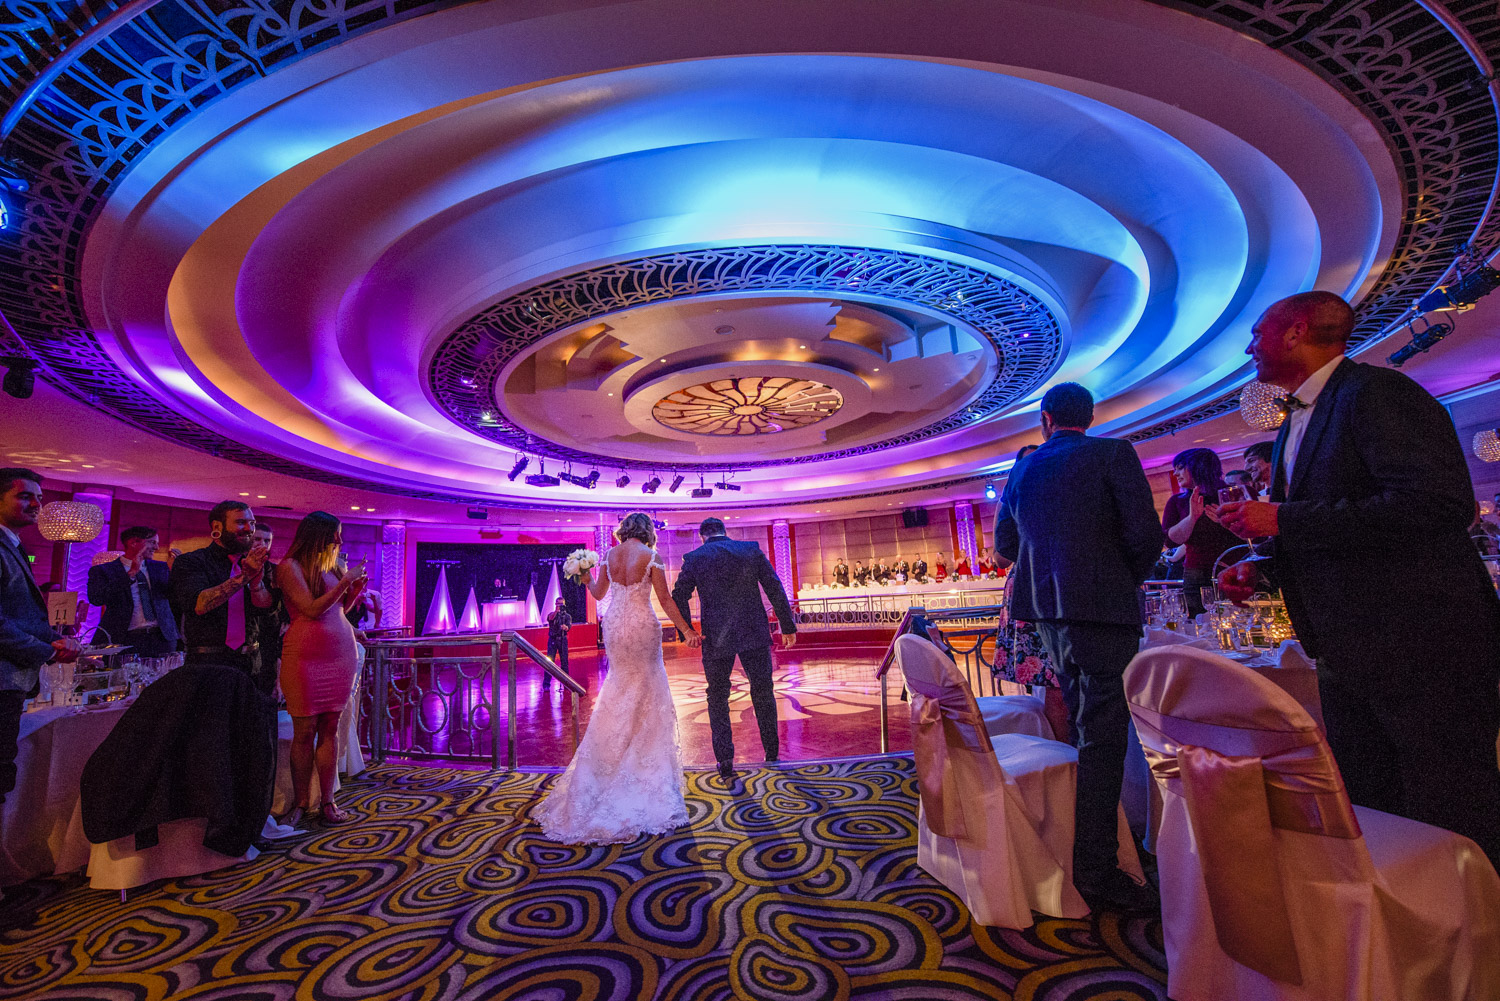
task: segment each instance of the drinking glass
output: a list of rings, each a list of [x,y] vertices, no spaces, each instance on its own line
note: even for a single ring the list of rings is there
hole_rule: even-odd
[[[1221,488],[1218,495],[1219,503],[1224,504],[1234,503],[1249,500],[1248,493],[1242,484],[1232,484]]]
[[[1220,600],[1215,586],[1207,586],[1200,589],[1202,605],[1205,610],[1211,610]]]

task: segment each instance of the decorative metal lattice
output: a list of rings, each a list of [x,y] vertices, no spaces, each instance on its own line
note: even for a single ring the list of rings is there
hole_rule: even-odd
[[[428,375],[435,401],[457,423],[476,434],[511,448],[571,461],[620,466],[620,458],[580,451],[539,437],[507,420],[495,391],[500,373],[509,362],[557,331],[648,303],[740,292],[791,292],[868,297],[914,304],[948,315],[989,340],[1000,360],[995,378],[975,400],[958,411],[915,431],[858,447],[803,456],[735,463],[671,464],[644,462],[628,463],[640,468],[704,471],[813,462],[860,454],[933,438],[1005,409],[1042,383],[1062,351],[1061,329],[1049,309],[1037,298],[1004,278],[951,261],[904,252],[840,246],[770,245],[677,252],[605,265],[551,281],[508,297],[460,326],[435,352]],[[671,374],[669,360],[656,375]]]
[[[236,461],[332,484],[365,487],[416,497],[480,500],[443,491],[404,489],[324,470],[245,446],[173,411],[120,370],[92,332],[82,305],[78,270],[83,240],[111,187],[134,161],[200,108],[306,54],[389,24],[453,6],[452,0],[343,0],[335,4],[295,4],[257,0],[164,0],[81,50],[75,43],[124,2],[0,0],[0,83],[13,103],[64,51],[75,60],[40,90],[4,148],[30,174],[30,192],[11,195],[18,229],[0,243],[0,304],[15,333],[0,326],[0,353],[27,355],[41,362],[43,378],[70,395],[145,431]],[[1356,344],[1381,330],[1442,275],[1458,241],[1489,247],[1500,241],[1500,213],[1487,212],[1497,163],[1497,118],[1480,73],[1457,36],[1424,4],[1366,0],[1152,0],[1164,6],[1213,20],[1286,53],[1338,87],[1374,122],[1398,161],[1405,206],[1388,263],[1360,307]],[[1493,0],[1449,0],[1443,7],[1494,60],[1500,60],[1500,23]],[[1236,409],[1237,393],[1231,390],[1194,410],[1128,435],[1135,442],[1166,434]]]
[[[843,406],[843,397],[836,389],[820,383],[783,376],[717,380],[679,390],[658,401],[652,411],[654,419],[663,426],[685,433],[713,436],[763,435],[816,424],[836,414]]]

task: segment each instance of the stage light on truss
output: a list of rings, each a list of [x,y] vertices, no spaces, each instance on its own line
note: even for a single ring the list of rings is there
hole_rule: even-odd
[[[597,472],[591,477],[578,475],[568,471],[558,475],[563,482],[586,489],[593,489],[597,483]]]
[[[679,474],[674,477],[669,487],[669,492],[676,493],[686,479],[683,475]]]
[[[988,481],[985,486],[984,494],[986,499],[992,501],[996,499],[997,493],[995,485],[993,481]]]
[[[712,497],[714,492],[713,488],[703,487],[692,489],[690,496],[694,499],[707,499]]]
[[[587,488],[594,489],[601,477],[600,471],[596,469],[592,469],[586,478]]]
[[[719,489],[730,491],[742,491],[742,486],[741,485],[726,481],[718,481],[714,486]]]
[[[657,492],[662,482],[659,476],[653,475],[643,483],[641,489],[643,494],[653,494]]]
[[[545,473],[545,460],[540,461],[540,471],[535,474],[528,475],[525,481],[528,485],[536,487],[552,487],[559,486],[561,481],[558,477],[550,476]]]
[[[628,486],[631,481],[631,477],[626,473],[622,471],[615,481],[615,486],[622,489]]]
[[[520,455],[510,471],[507,475],[510,481],[514,482],[529,465],[529,459],[524,455]]]

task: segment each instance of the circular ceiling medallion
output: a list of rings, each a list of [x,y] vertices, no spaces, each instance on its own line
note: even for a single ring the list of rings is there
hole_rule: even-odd
[[[662,425],[681,432],[700,435],[735,436],[770,434],[818,423],[838,412],[843,406],[843,396],[835,389],[821,383],[782,376],[724,379],[697,385],[675,392],[660,400],[652,408],[653,417]]]

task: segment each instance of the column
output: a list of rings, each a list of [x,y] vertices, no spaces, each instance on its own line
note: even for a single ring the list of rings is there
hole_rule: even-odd
[[[113,505],[113,490],[102,487],[87,487],[74,493],[70,500],[97,505],[104,513],[104,526],[97,537],[89,542],[70,543],[65,571],[65,590],[76,592],[81,599],[86,599],[88,573],[93,565],[95,557],[107,551],[114,529],[110,522]],[[89,604],[82,621],[78,622],[76,635],[85,642],[91,638],[101,618],[102,610]]]
[[[593,548],[602,558],[615,543],[612,527],[601,523],[594,528]]]
[[[954,516],[959,549],[966,556],[971,568],[976,565],[978,551],[975,534],[975,524],[972,501],[964,500],[955,503]]]
[[[408,625],[410,618],[406,607],[405,548],[406,522],[402,521],[389,521],[382,524],[380,557],[381,571],[381,584],[380,593],[384,611],[382,626]]]
[[[790,597],[796,594],[796,583],[792,558],[790,530],[788,522],[782,519],[774,520],[771,527],[772,548],[773,546],[772,561],[775,569]]]

